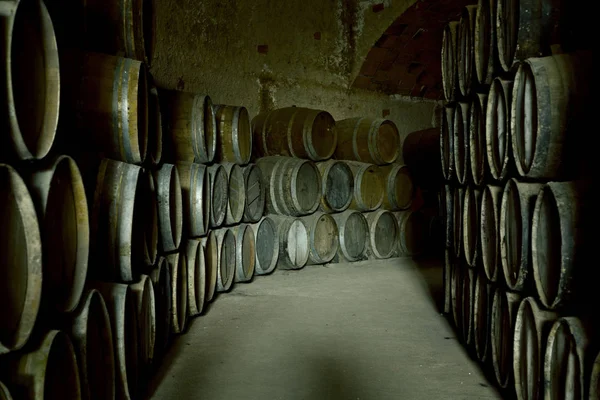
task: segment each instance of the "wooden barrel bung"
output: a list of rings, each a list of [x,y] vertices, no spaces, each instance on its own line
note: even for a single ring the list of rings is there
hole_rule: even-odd
[[[240,223],[243,217],[246,203],[246,191],[244,173],[243,169],[239,165],[227,162],[222,164],[226,171],[228,176],[228,199],[226,216],[225,221],[225,225],[235,225]]]
[[[555,400],[571,398],[576,399],[586,399],[588,381],[594,360],[596,347],[597,329],[590,320],[573,317],[560,317],[552,326],[548,334],[544,358],[544,399]],[[589,398],[593,398],[591,392]]]
[[[215,231],[215,235],[217,248],[217,258],[218,266],[217,270],[216,291],[219,292],[226,292],[230,290],[233,284],[236,270],[236,238],[232,230],[228,228],[223,228]]]
[[[133,292],[137,310],[138,332],[138,343],[139,347],[138,351],[140,371],[139,372],[141,380],[149,377],[151,364],[154,356],[156,337],[156,306],[153,283],[149,276],[142,274],[138,282],[130,285],[130,287]]]
[[[475,185],[479,186],[483,185],[487,173],[486,164],[486,118],[487,94],[483,94],[477,93],[475,96],[470,108],[469,119],[469,128],[467,132],[468,137],[467,139],[468,145],[469,163],[472,180]]]
[[[339,233],[337,224],[331,215],[318,211],[311,215],[301,218],[307,229],[308,234],[309,256],[308,264],[313,265],[324,264],[329,262],[333,259],[337,252],[339,247]]]
[[[153,283],[155,298],[156,331],[155,348],[155,359],[162,357],[169,345],[171,333],[171,313],[172,305],[171,282],[172,278],[171,271],[171,267],[164,257],[160,257],[155,268],[151,271],[149,276]]]
[[[340,262],[349,262],[360,261],[364,259],[368,248],[369,232],[369,226],[365,217],[361,212],[354,210],[347,210],[343,212],[331,215],[335,221],[338,227],[339,237],[339,246],[338,253],[334,260]]]
[[[27,341],[33,329],[38,313],[42,292],[42,249],[40,233],[35,207],[25,183],[16,171],[10,166],[6,164],[0,164],[0,219],[2,223],[0,229],[0,303],[4,305],[3,315],[0,319],[0,354],[20,349]]]
[[[389,165],[377,167],[381,179],[384,183],[385,189],[382,206],[383,208],[391,211],[408,209],[411,205],[415,194],[415,187],[413,183],[411,171],[406,165],[398,164],[389,164]]]
[[[416,256],[421,254],[426,250],[428,235],[429,221],[426,215],[420,211],[412,211],[409,210],[393,213],[397,221],[398,227],[398,243],[397,252],[398,256]]]
[[[512,381],[513,371],[512,372],[513,352],[513,335],[517,312],[521,299],[520,294],[506,291],[498,286],[493,298],[490,336],[492,352],[492,363],[497,382],[501,388],[506,389]]]
[[[85,291],[78,307],[72,314],[67,332],[71,338],[76,357],[81,385],[81,396],[83,400],[102,399],[112,399],[115,395],[115,363],[113,349],[113,341],[110,318],[107,307],[101,294],[95,289]]]
[[[279,256],[279,250],[278,227],[274,221],[269,216],[264,216],[260,221],[254,224],[250,225],[254,231],[255,241],[255,251],[256,255],[255,270],[255,275],[263,275],[270,274],[276,267]]]
[[[483,191],[481,200],[480,231],[481,256],[483,266],[486,276],[490,281],[495,282],[498,280],[498,271],[501,270],[499,232],[501,199],[502,195],[502,187],[491,185],[487,185]]]
[[[528,287],[530,279],[530,244],[531,218],[536,197],[543,184],[531,183],[522,183],[513,178],[507,182],[502,195],[499,230],[500,236],[500,257],[506,283],[510,290],[523,291]]]
[[[206,282],[205,291],[205,301],[209,302],[213,300],[216,290],[218,270],[219,266],[218,259],[218,249],[216,236],[214,230],[211,230],[206,237],[199,240],[204,248],[206,262],[205,267]]]
[[[1,154],[6,152],[7,158],[15,158],[23,160],[42,159],[48,154],[54,142],[59,113],[60,87],[59,58],[56,40],[52,21],[43,1],[28,1],[26,2],[11,2],[4,4],[0,15],[5,35],[3,48],[4,60],[1,67],[4,78],[2,100],[4,127],[7,133],[3,134]]]
[[[91,286],[99,291],[104,299],[110,316],[115,360],[115,370],[116,392],[117,397],[126,399],[135,397],[138,393],[140,368],[139,361],[139,344],[137,303],[133,292],[129,286],[124,284],[94,281]]]
[[[402,153],[402,144],[397,127],[393,121],[385,119],[363,117],[346,119],[336,122],[336,126],[338,131],[338,143],[335,153],[335,158],[341,160],[351,160],[378,165],[383,165],[395,162]]]
[[[145,217],[140,219],[138,223],[143,226],[143,265],[152,266],[156,264],[158,252],[159,229],[158,214],[158,201],[155,177],[149,169],[142,169],[139,183],[140,187],[140,192],[145,194],[139,197],[137,206],[145,209],[144,213]]]
[[[475,20],[474,47],[474,54],[475,68],[477,80],[480,85],[489,85],[496,74],[497,55],[496,36],[496,16],[497,0],[478,0],[477,9]]]
[[[361,211],[374,211],[382,205],[385,192],[385,184],[380,177],[377,165],[351,161],[345,161],[352,171],[354,178],[354,189],[353,198],[349,208]]]
[[[476,267],[481,256],[481,246],[480,242],[481,226],[481,203],[482,191],[471,186],[465,188],[465,193],[463,205],[462,236],[464,254],[467,264],[471,267]]]
[[[456,257],[460,258],[462,256],[463,232],[462,233],[463,225],[463,219],[464,199],[465,189],[461,187],[455,187],[453,191],[453,198],[452,202],[453,208],[452,214],[453,218],[452,225],[453,228],[452,233],[452,240],[454,252]]]
[[[459,21],[451,21],[444,27],[442,39],[441,61],[442,79],[444,96],[447,101],[453,101],[458,93],[457,87],[457,50]]]
[[[491,357],[490,342],[491,317],[492,313],[492,304],[495,291],[495,287],[490,283],[482,270],[479,270],[476,277],[473,311],[473,330],[476,355],[478,360],[483,363],[487,362]]]
[[[455,175],[454,168],[455,170],[454,159],[454,124],[455,110],[456,106],[453,104],[446,104],[441,114],[440,135],[440,154],[441,158],[442,174],[445,180],[449,181],[453,179]]]
[[[14,394],[19,394],[25,399],[69,399],[78,400],[82,399],[80,381],[75,353],[69,336],[62,331],[50,330],[39,340],[29,346],[27,352],[21,352],[12,354],[3,359],[2,371],[4,376],[8,377]]]
[[[223,166],[219,164],[215,164],[208,167],[209,180],[210,184],[210,202],[209,225],[210,228],[219,228],[224,222],[226,217],[228,204],[229,190],[228,178],[227,173]]]
[[[188,298],[188,268],[187,259],[183,253],[175,252],[165,257],[171,272],[171,331],[174,333],[183,333],[186,327],[188,314],[187,310]]]
[[[188,286],[188,304],[187,311],[190,318],[201,314],[204,308],[206,288],[206,261],[204,249],[199,240],[188,240],[186,244],[186,254],[188,270],[188,276],[187,280]]]
[[[279,259],[277,265],[277,269],[286,270],[300,269],[304,267],[308,261],[309,255],[308,231],[306,226],[301,219],[292,217],[275,215],[268,215],[274,221],[277,226],[277,232],[279,243]]]
[[[465,97],[470,95],[473,84],[476,80],[473,72],[474,66],[474,43],[475,25],[477,10],[477,5],[468,5],[463,8],[458,29],[457,57],[456,55],[457,68],[458,86],[460,90],[460,94]]]
[[[159,242],[160,248],[163,253],[174,251],[178,249],[181,242],[183,226],[183,203],[180,177],[177,167],[172,164],[163,164],[156,172],[158,207],[160,240]]]
[[[279,156],[272,156],[258,159],[257,164],[261,171],[267,194],[266,212],[272,214],[299,216],[311,214],[318,208],[321,192],[321,181],[319,172],[315,164],[311,161]]]
[[[264,213],[266,198],[266,193],[260,168],[256,164],[251,164],[243,168],[245,195],[246,199],[242,221],[248,223],[255,223],[261,220]]]
[[[236,263],[234,282],[249,282],[253,279],[256,263],[256,244],[254,231],[248,224],[242,224],[231,228],[231,230],[235,237],[236,248],[235,249],[235,265]]]
[[[437,190],[439,186],[442,168],[440,162],[440,128],[436,127],[412,132],[405,137],[402,148],[403,159],[410,171],[415,184],[424,189]]]
[[[160,164],[162,158],[163,140],[162,124],[163,124],[158,91],[155,85],[154,80],[149,72],[147,73],[148,79],[148,146],[147,163],[150,165],[156,166]],[[145,0],[149,2],[153,0]]]
[[[217,143],[217,127],[213,104],[210,97],[206,95],[174,91],[161,90],[159,93],[165,128],[164,143],[164,161],[177,162],[212,163],[215,158]]]
[[[308,159],[315,161],[326,160],[332,156],[337,144],[337,132],[335,119],[326,111],[297,107],[288,107],[257,115],[252,121],[252,128],[254,139],[254,145],[256,153],[261,156],[272,156],[277,155]]]
[[[350,205],[353,197],[354,181],[352,171],[348,165],[342,161],[336,160],[328,160],[316,164],[321,176],[322,186],[320,208],[322,211],[330,213],[341,212],[347,209]]]
[[[178,163],[177,168],[180,178],[182,194],[183,222],[185,226],[185,230],[187,238],[195,238],[206,235],[209,228],[210,210],[211,205],[210,196],[210,179],[206,165],[191,163]]]
[[[511,157],[510,150],[510,132],[511,108],[513,81],[506,80],[496,77],[492,82],[488,96],[486,108],[486,149],[487,159],[491,174],[493,179],[500,181],[505,179],[509,172],[509,165]]]
[[[398,224],[393,214],[386,210],[379,210],[364,214],[367,220],[369,227],[369,233],[368,248],[374,258],[381,259],[390,258],[396,249],[398,237]]]
[[[252,143],[253,139],[252,134],[249,115],[247,109],[242,106],[216,105],[214,107],[217,126],[218,139],[219,145],[217,149],[217,158],[219,162],[229,162],[244,165],[248,163],[252,154]]]
[[[457,107],[455,107],[455,111],[453,133],[454,137],[453,142],[453,151],[455,171],[457,179],[460,184],[467,184],[468,174],[470,168],[469,163],[469,150],[468,133],[470,129],[469,124],[469,117],[471,104],[466,102],[459,102]]]
[[[558,315],[553,312],[546,311],[538,305],[537,301],[532,297],[527,297],[522,300],[517,313],[514,331],[513,364],[514,379],[516,392],[518,400],[530,400],[543,398],[544,385],[543,370],[546,337]]]

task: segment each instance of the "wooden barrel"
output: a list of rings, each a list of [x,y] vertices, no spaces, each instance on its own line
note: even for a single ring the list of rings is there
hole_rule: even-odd
[[[362,211],[374,211],[382,205],[385,194],[385,182],[381,179],[377,165],[350,161],[345,161],[353,173],[354,181],[354,185],[353,198],[349,208]]]
[[[255,223],[261,220],[264,213],[266,198],[266,194],[261,171],[259,167],[255,164],[251,164],[243,168],[245,195],[246,199],[242,221],[248,223]]]
[[[531,58],[520,64],[515,79],[512,96],[511,127],[512,148],[517,169],[520,175],[528,178],[561,180],[574,174],[578,163],[577,158],[582,156],[578,151],[579,144],[574,133],[588,126],[589,116],[586,107],[591,101],[591,53],[580,53],[575,55],[565,54],[539,58]]]
[[[600,400],[600,353],[599,353],[594,362],[592,369],[590,378],[589,395],[589,400]]]
[[[43,246],[43,303],[50,312],[69,312],[75,309],[81,296],[87,275],[90,237],[87,200],[82,177],[75,161],[66,155],[46,159],[23,174],[37,211]]]
[[[493,297],[491,320],[490,341],[492,352],[492,363],[494,372],[498,385],[503,389],[507,388],[512,381],[513,371],[512,372],[513,354],[513,335],[517,312],[521,299],[521,295],[517,293],[507,291],[498,286]]]
[[[86,11],[86,22],[87,46],[92,50],[108,54],[122,54],[127,57],[152,64],[155,41],[155,31],[156,19],[154,5],[154,1],[142,0],[105,1],[97,0],[88,0],[85,5]]]
[[[561,1],[553,1],[521,0],[517,2],[505,0],[498,0],[496,12],[497,43],[498,55],[502,69],[506,72],[510,72],[515,62],[529,58],[548,55],[552,53],[551,46],[557,44],[561,44],[559,32],[562,28],[560,19],[561,13]]]
[[[481,203],[482,191],[469,185],[465,190],[464,202],[463,203],[462,237],[464,254],[467,264],[472,267],[478,266],[481,255],[481,246],[480,242],[481,226],[480,220],[481,216]]]
[[[164,125],[166,129],[164,140],[164,160],[172,162],[181,162],[210,163],[214,161],[217,148],[217,123],[212,101],[210,97],[206,95],[174,91],[168,91],[160,90],[161,111],[163,111]]]
[[[92,289],[85,292],[77,309],[72,313],[67,332],[71,338],[76,357],[81,387],[81,396],[83,400],[102,399],[113,399],[115,395],[115,363],[113,349],[113,341],[110,318],[106,305],[102,296],[97,290]]]
[[[396,219],[392,213],[386,210],[377,210],[377,211],[366,213],[364,214],[369,226],[369,230],[368,249],[374,258],[382,259],[390,258],[393,254],[397,247],[398,233],[398,224]]]
[[[246,191],[244,173],[243,169],[239,165],[227,162],[222,164],[228,176],[228,196],[227,209],[225,221],[225,225],[235,225],[240,223],[243,217],[246,203]]]
[[[387,119],[362,117],[346,119],[336,122],[336,126],[338,131],[338,142],[334,157],[340,160],[352,160],[379,165],[383,165],[395,162],[402,153],[402,144],[397,127],[393,121]]]
[[[205,291],[205,302],[211,302],[216,291],[217,279],[219,265],[218,262],[218,249],[216,236],[214,231],[211,230],[206,237],[199,240],[204,248],[205,258],[206,262],[205,267],[206,282]]]
[[[476,80],[473,72],[474,66],[474,45],[475,25],[477,10],[477,5],[469,5],[463,8],[458,29],[457,58],[457,69],[458,85],[461,95],[466,97],[470,95],[472,86]]]
[[[462,286],[463,274],[466,273],[467,268],[462,265],[460,258],[453,255],[453,259],[451,273],[451,301],[452,317],[458,336],[462,336],[462,330],[463,326],[462,321],[462,297],[463,293]]]
[[[163,356],[167,349],[170,342],[171,330],[171,311],[172,305],[171,282],[171,269],[169,264],[164,257],[160,257],[155,268],[151,271],[149,276],[153,283],[155,299],[156,332],[154,358],[158,359]]]
[[[12,400],[12,396],[11,396],[9,391],[7,387],[1,382],[0,383],[0,400]]]
[[[156,189],[156,183],[153,173],[148,169],[142,169],[139,184],[141,186],[140,193],[146,194],[137,201],[136,207],[146,207],[144,213],[146,217],[136,221],[143,226],[143,265],[152,266],[156,264],[158,252],[159,229],[158,226],[158,201]]]
[[[232,230],[228,228],[223,228],[215,231],[215,236],[217,248],[217,258],[218,266],[217,270],[216,291],[219,292],[226,292],[230,290],[234,281],[236,269],[236,237]]]
[[[231,228],[233,235],[234,233],[236,246],[235,251],[235,273],[234,282],[247,282],[251,281],[254,275],[256,260],[256,244],[254,232],[250,225],[243,224]]]
[[[57,330],[50,330],[42,337],[41,341],[37,341],[28,346],[27,353],[19,352],[5,358],[0,369],[9,382],[15,399],[69,399],[78,400],[82,399],[81,392],[80,379],[78,371],[76,358],[73,346],[67,334]]]
[[[422,254],[427,247],[427,243],[429,231],[429,220],[423,212],[419,211],[408,211],[393,212],[397,222],[398,232],[397,256],[416,256]]]
[[[279,256],[278,226],[276,224],[270,217],[264,215],[260,221],[254,224],[250,225],[253,230],[255,238],[255,251],[256,255],[255,266],[255,275],[263,275],[270,274],[276,267]]]
[[[261,157],[277,155],[308,159],[315,161],[326,160],[332,156],[336,148],[338,135],[335,121],[331,115],[326,111],[297,107],[286,107],[257,115],[252,121],[252,127],[255,153]]]
[[[206,261],[204,249],[199,240],[188,240],[186,244],[186,253],[188,272],[188,276],[187,280],[188,286],[188,301],[187,312],[189,317],[193,317],[201,314],[204,308],[206,288]]]
[[[535,199],[543,185],[535,183],[522,183],[513,178],[508,181],[503,191],[500,212],[499,228],[500,238],[500,257],[506,283],[510,290],[522,291],[529,287],[530,282],[530,244],[531,218],[533,214]]]
[[[266,212],[274,214],[297,216],[307,215],[313,213],[319,205],[321,190],[321,181],[319,172],[315,164],[311,161],[279,156],[272,156],[258,159],[257,164],[261,171],[267,195]]]
[[[461,187],[455,187],[453,193],[453,198],[452,202],[453,208],[452,214],[453,218],[452,223],[452,241],[455,254],[456,257],[462,257],[463,231],[463,221],[464,199],[465,189]]]
[[[183,205],[181,183],[179,173],[177,167],[172,164],[163,164],[155,173],[155,177],[157,185],[158,211],[158,223],[160,236],[159,245],[160,250],[164,253],[174,251],[178,249],[181,242],[183,227]]]
[[[444,194],[443,198],[444,202],[442,205],[444,212],[443,216],[445,220],[445,247],[453,249],[454,229],[453,225],[454,223],[454,194],[455,188],[451,186],[446,184],[442,190]]]
[[[219,228],[224,222],[226,217],[227,211],[229,192],[228,177],[225,169],[221,164],[216,164],[208,167],[209,180],[210,184],[210,201],[209,224],[209,228]]]
[[[52,20],[43,2],[39,1],[13,2],[5,3],[0,14],[4,35],[2,50],[4,60],[0,69],[4,79],[2,83],[2,113],[4,122],[0,153],[10,159],[16,158],[21,160],[42,159],[48,154],[54,142],[59,113],[60,91],[59,56]]]
[[[65,89],[61,97],[61,110],[73,115],[73,127],[70,120],[65,121],[73,131],[69,139],[74,151],[79,151],[83,148],[100,153],[108,158],[134,164],[140,164],[146,160],[148,144],[148,83],[146,67],[143,63],[130,59],[103,54],[71,52],[61,59],[61,69],[65,69],[61,75],[68,81],[61,87]],[[85,135],[78,134],[86,131]]]
[[[184,254],[177,252],[165,257],[171,272],[171,332],[176,333],[183,333],[187,324],[188,284],[188,268],[187,259]]]
[[[242,106],[215,105],[214,108],[216,118],[218,138],[217,158],[218,162],[229,162],[244,165],[248,163],[252,154],[252,142],[253,140],[249,114],[246,108]]]
[[[473,329],[475,348],[475,352],[478,360],[483,363],[487,363],[491,356],[490,343],[490,331],[491,325],[492,305],[495,289],[492,283],[488,281],[484,271],[480,269],[476,275],[473,311]]]
[[[348,262],[360,261],[366,258],[369,236],[369,226],[365,217],[361,212],[354,210],[347,210],[343,212],[331,215],[335,221],[338,228],[339,238],[339,247],[333,261],[341,263]]]
[[[493,180],[504,180],[507,176],[509,172],[509,163],[511,158],[510,151],[510,135],[511,107],[513,82],[499,78],[495,78],[492,82],[488,96],[486,108],[486,148],[487,160]]]
[[[195,238],[206,235],[209,228],[210,212],[211,203],[210,194],[210,178],[205,165],[190,163],[177,163],[177,169],[180,178],[182,195],[183,221],[185,228],[185,233],[188,238]]]
[[[154,80],[149,72],[147,73],[148,79],[148,152],[146,161],[150,165],[156,166],[160,164],[162,156],[163,141],[162,122],[162,116],[158,91],[155,85]]]
[[[383,199],[382,208],[394,211],[407,209],[411,206],[415,192],[415,187],[413,183],[411,172],[406,165],[398,164],[391,164],[378,167],[377,170],[381,179],[384,183],[385,189]]]
[[[499,232],[501,199],[502,193],[502,187],[491,185],[487,185],[483,190],[481,197],[480,218],[480,233],[481,257],[483,266],[486,276],[490,281],[495,282],[498,280],[498,271],[501,269]]]
[[[466,102],[459,102],[457,107],[455,107],[454,125],[453,132],[454,137],[453,142],[453,151],[455,171],[457,179],[460,184],[466,184],[470,167],[469,165],[470,157],[468,137],[468,133],[470,129],[469,124],[469,117],[471,104]]]
[[[277,265],[277,269],[285,270],[300,269],[304,267],[308,261],[309,257],[309,246],[308,231],[306,226],[302,220],[298,218],[275,215],[268,215],[277,226],[277,233],[279,244],[279,259]]]
[[[331,215],[318,211],[311,215],[301,218],[306,227],[308,234],[309,259],[307,264],[312,265],[324,264],[330,262],[334,257],[338,251],[339,245],[339,233],[337,224]]]
[[[542,399],[544,390],[543,367],[547,334],[558,316],[556,313],[547,311],[541,308],[533,297],[527,297],[522,300],[517,313],[514,331],[513,364],[514,381],[517,399],[524,400]]]
[[[454,161],[454,124],[455,110],[456,106],[453,104],[446,104],[441,114],[440,147],[441,162],[443,178],[447,181],[452,181],[455,175],[454,168],[455,168]]]
[[[7,164],[0,164],[0,219],[2,223],[0,229],[0,304],[3,304],[3,314],[0,320],[0,354],[19,349],[27,342],[36,321],[42,293],[42,250],[40,232],[35,207],[25,183],[16,171]]]
[[[150,367],[154,358],[154,353],[156,338],[156,306],[153,283],[149,276],[141,274],[139,282],[130,285],[136,304],[137,310],[138,332],[138,351],[140,371],[140,378],[147,379],[150,375]]]
[[[454,258],[453,254],[447,247],[444,251],[443,279],[444,296],[443,309],[444,314],[450,314],[452,311],[452,306],[451,287],[452,283],[451,279],[452,273],[452,267],[454,262]]]
[[[585,302],[595,290],[595,285],[590,283],[596,281],[595,274],[585,267],[588,255],[594,253],[595,240],[589,238],[595,236],[591,233],[595,230],[592,208],[595,208],[595,201],[589,197],[591,185],[583,181],[570,181],[566,182],[549,182],[538,191],[533,214],[531,233],[532,271],[538,297],[545,308],[556,309],[568,305],[576,300]]]
[[[404,140],[402,148],[403,152],[403,158],[410,171],[415,184],[421,188],[434,190],[438,188],[441,174],[440,155],[440,128],[430,128],[409,133]]]
[[[447,101],[453,101],[458,93],[457,87],[457,50],[459,21],[451,21],[444,27],[442,40],[441,63],[443,90],[444,96]]]
[[[320,207],[321,211],[330,213],[341,212],[347,209],[350,205],[353,197],[354,181],[352,171],[348,165],[342,161],[336,160],[328,160],[316,164],[321,176],[322,187],[321,194]]]
[[[138,321],[137,304],[134,293],[128,285],[116,283],[100,282],[92,282],[91,286],[99,291],[104,299],[110,316],[114,350],[115,364],[116,397],[126,399],[135,398],[139,389],[139,374],[140,370],[139,357],[140,345],[138,331]]]
[[[470,109],[467,136],[470,172],[474,184],[478,186],[483,185],[487,174],[486,163],[486,116],[487,94],[483,94],[477,93],[473,98]]]
[[[598,331],[590,320],[582,319],[575,317],[562,317],[555,322],[548,333],[544,358],[544,399],[555,400],[572,398],[573,399],[585,399],[588,388],[588,379],[590,375],[596,354],[597,344],[596,340]],[[589,398],[598,397],[598,393],[590,394]]]
[[[473,322],[474,312],[474,306],[476,277],[476,270],[469,268],[463,270],[461,305],[462,319],[461,317],[462,327],[461,331],[462,333],[462,339],[465,346],[470,350],[474,347],[474,326]]]
[[[496,74],[497,56],[496,33],[496,16],[497,0],[478,0],[477,9],[475,20],[474,47],[474,54],[475,68],[477,80],[481,85],[489,85]]]

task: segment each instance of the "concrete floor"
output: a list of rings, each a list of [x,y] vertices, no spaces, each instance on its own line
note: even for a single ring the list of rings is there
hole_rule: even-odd
[[[175,340],[150,388],[150,398],[164,400],[206,399],[210,400],[231,399],[289,400],[302,399],[428,399],[501,399],[499,395],[464,351],[447,320],[440,312],[442,275],[439,263],[426,262],[416,263],[409,259],[399,258],[381,261],[306,267],[299,271],[277,271],[271,276],[255,278],[251,284],[237,284],[230,293],[219,295],[204,316],[194,319],[187,333]]]

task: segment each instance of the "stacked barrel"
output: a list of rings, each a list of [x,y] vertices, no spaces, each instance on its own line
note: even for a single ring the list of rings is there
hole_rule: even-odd
[[[449,314],[464,345],[491,375],[506,396],[528,399],[598,399],[598,354],[600,342],[596,312],[598,297],[594,286],[598,273],[590,266],[595,209],[593,187],[594,177],[590,176],[587,145],[578,135],[587,124],[590,113],[591,52],[569,47],[560,35],[566,32],[559,2],[480,0],[478,4],[465,7],[459,21],[450,21],[444,32],[442,50],[442,76],[446,100],[441,119],[440,154],[445,185],[442,189],[446,226],[444,278],[445,312]]]

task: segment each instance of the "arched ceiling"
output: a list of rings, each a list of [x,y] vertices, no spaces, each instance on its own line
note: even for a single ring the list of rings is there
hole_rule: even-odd
[[[418,0],[393,22],[372,47],[368,53],[356,78],[353,83],[353,87],[391,94],[395,94],[432,99],[442,99],[441,63],[440,56],[443,30],[448,22],[459,19],[464,6],[476,3],[472,0]]]

